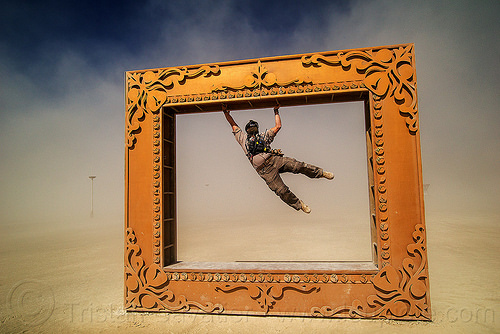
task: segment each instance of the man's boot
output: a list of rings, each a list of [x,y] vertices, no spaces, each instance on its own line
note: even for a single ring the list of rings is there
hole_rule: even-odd
[[[304,202],[300,201],[301,206],[301,210],[306,213],[308,214],[312,211],[311,210]]]
[[[323,175],[322,175],[323,177],[328,179],[330,180],[334,179],[334,174],[330,172],[324,171],[323,170]]]

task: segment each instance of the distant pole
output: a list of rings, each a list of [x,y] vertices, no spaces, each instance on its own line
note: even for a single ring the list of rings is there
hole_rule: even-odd
[[[95,175],[92,175],[88,177],[91,179],[91,210],[90,217],[93,218],[93,181],[96,177]]]

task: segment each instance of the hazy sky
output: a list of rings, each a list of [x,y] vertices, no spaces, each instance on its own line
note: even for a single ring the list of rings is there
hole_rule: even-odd
[[[9,1],[3,4],[0,14],[0,185],[0,223],[24,221],[77,221],[88,217],[90,206],[90,173],[96,174],[94,189],[96,215],[115,220],[123,218],[124,180],[124,72],[128,70],[186,65],[289,54],[408,43],[415,43],[424,182],[430,185],[426,202],[427,210],[457,210],[490,213],[500,211],[500,178],[499,45],[498,39],[500,6],[498,1],[247,1],[45,1]],[[244,216],[255,199],[262,195],[268,205],[262,210],[298,215],[272,196],[245,159],[221,113],[179,119],[179,144],[181,165],[199,167],[190,174],[179,174],[180,196],[191,196],[204,205],[201,209],[179,207],[179,213],[187,218],[195,211],[219,208],[239,191],[243,200],[233,202],[227,214]],[[342,154],[340,159],[326,159],[314,151],[330,144],[337,148],[343,143],[322,124],[329,118],[333,123],[356,122],[356,106],[316,108],[308,115],[299,108],[284,108],[282,114],[284,126],[275,142],[289,154],[310,163],[325,164],[336,173],[340,187],[345,164],[351,157]],[[310,190],[307,179],[293,176],[286,181],[317,212],[326,216],[323,200],[330,188]],[[192,138],[207,135],[214,148],[207,165],[192,164],[188,153],[200,148]],[[260,120],[263,128],[272,128],[272,111],[234,113],[240,125],[251,117]],[[342,204],[348,206],[364,194],[354,184],[352,200]],[[293,137],[298,131],[306,140]],[[332,127],[332,131],[341,132],[340,127]],[[193,193],[186,194],[187,185]]]

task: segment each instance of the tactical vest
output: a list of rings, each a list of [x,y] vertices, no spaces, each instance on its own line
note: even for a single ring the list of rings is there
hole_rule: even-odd
[[[254,156],[260,153],[271,153],[271,149],[269,145],[266,143],[265,138],[263,134],[258,134],[252,137],[248,137],[246,141],[247,156],[250,159]]]

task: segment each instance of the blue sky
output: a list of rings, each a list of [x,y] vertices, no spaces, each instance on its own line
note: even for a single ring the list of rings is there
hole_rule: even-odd
[[[500,149],[498,87],[499,21],[500,7],[497,1],[386,1],[89,1],[83,2],[43,1],[9,1],[3,4],[0,16],[0,141],[1,222],[81,220],[88,217],[90,190],[89,173],[97,174],[94,186],[96,214],[119,222],[123,215],[124,121],[124,72],[130,70],[195,64],[280,55],[408,43],[415,43],[416,54],[424,181],[430,185],[426,203],[428,210],[498,213],[500,197]],[[245,186],[244,191],[256,197],[267,191],[245,163],[220,114],[179,124],[186,129],[185,143],[208,123],[215,129],[212,139],[227,148],[227,154],[214,154],[212,158],[235,166],[230,180],[218,178],[216,168],[204,167],[205,178],[185,185],[205,193],[204,198],[219,196],[221,202],[229,201],[228,190],[233,182]],[[300,118],[291,111],[280,134],[300,129]],[[290,144],[290,155],[315,159],[303,149]],[[293,187],[308,195],[307,185],[291,179]],[[243,216],[250,208],[243,203],[232,203]],[[282,204],[277,201],[266,210],[282,212]],[[320,200],[310,194],[310,206],[320,208]],[[218,181],[219,188],[204,186]],[[185,209],[204,211],[206,207]],[[293,138],[279,144],[293,143]],[[241,123],[247,118],[241,113]]]

